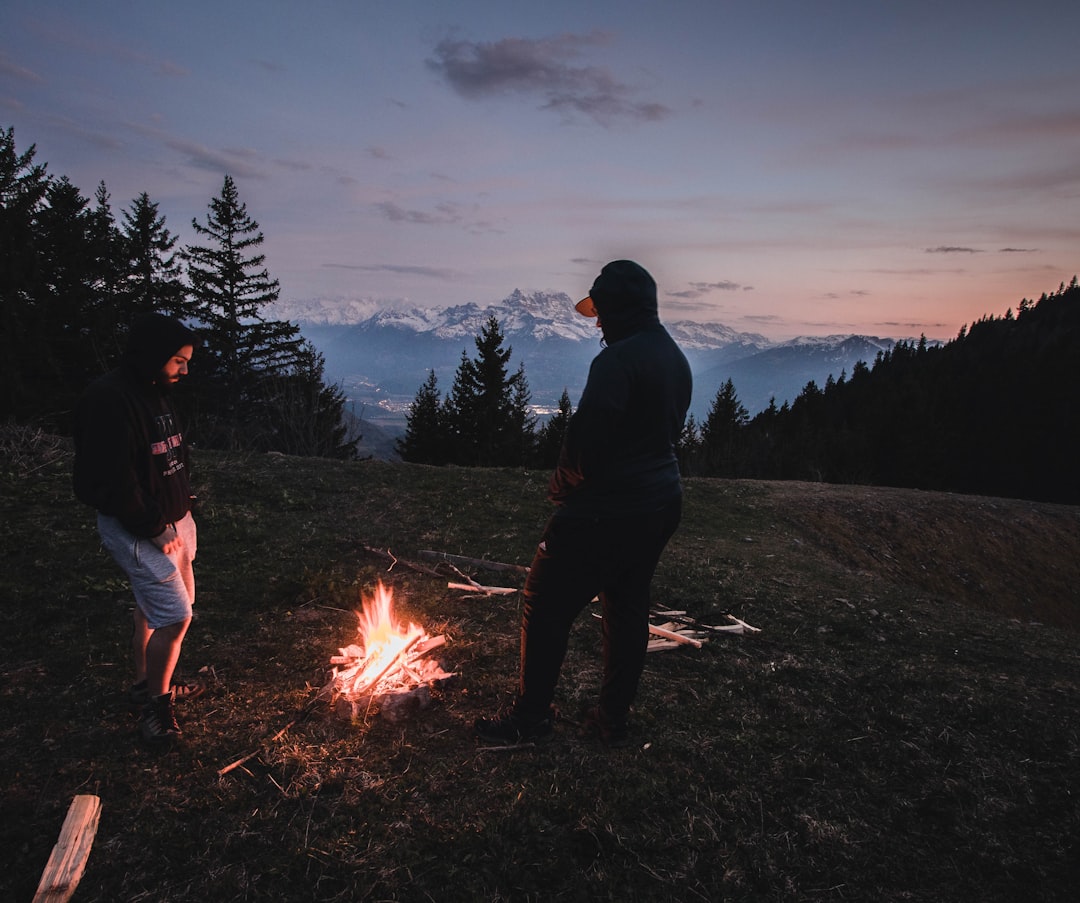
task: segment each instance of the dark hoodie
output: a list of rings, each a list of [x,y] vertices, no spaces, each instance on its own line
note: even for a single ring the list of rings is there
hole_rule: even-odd
[[[121,366],[92,383],[76,408],[74,435],[75,446],[74,485],[76,497],[105,514],[116,517],[130,533],[147,538],[159,535],[168,525],[180,519],[191,509],[187,450],[166,385],[156,382],[163,367],[184,345],[198,346],[198,336],[178,320],[158,314],[146,314],[134,320]]]
[[[615,261],[605,266],[590,291],[607,345],[593,361],[580,403],[569,424],[558,465],[551,479],[549,497],[559,506],[555,516],[611,517],[652,512],[677,499],[682,491],[675,449],[690,402],[692,379],[688,361],[659,320],[655,281],[643,268],[630,261]]]

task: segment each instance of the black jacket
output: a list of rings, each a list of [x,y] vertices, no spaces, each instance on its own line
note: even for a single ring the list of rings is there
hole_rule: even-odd
[[[593,361],[580,403],[569,423],[558,465],[551,479],[548,497],[558,505],[556,516],[611,517],[655,511],[679,497],[682,491],[675,447],[681,433],[691,396],[692,380],[689,362],[658,319],[655,285],[642,269],[630,270],[631,280],[615,280],[606,294],[600,282],[615,264],[609,264],[591,291],[607,345]]]
[[[74,434],[75,447],[74,490],[77,498],[100,512],[118,518],[125,528],[139,537],[154,537],[187,513],[191,505],[188,450],[166,388],[154,381],[169,358],[185,345],[198,343],[194,334],[177,321],[151,315],[134,324],[123,365],[92,383],[76,407]]]

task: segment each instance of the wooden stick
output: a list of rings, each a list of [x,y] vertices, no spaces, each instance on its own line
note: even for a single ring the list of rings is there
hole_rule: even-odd
[[[449,562],[455,562],[494,571],[510,571],[518,573],[529,573],[529,567],[481,559],[475,559],[443,552],[428,550],[421,550],[417,553],[419,557],[431,560],[439,560]]]
[[[761,632],[761,629],[754,627],[739,619],[729,613],[727,617],[733,621],[735,625],[751,632]],[[713,629],[723,630],[731,628],[718,627]]]
[[[650,624],[649,629],[650,633],[676,642],[694,646],[696,648],[701,648],[702,641],[665,628]]]
[[[219,770],[217,774],[220,777],[242,765],[259,755],[262,750],[262,746],[260,748],[242,757]],[[295,725],[296,720],[291,721],[271,738],[269,742],[273,742],[281,738],[291,727]]]
[[[361,548],[368,553],[390,561],[390,566],[387,570],[392,570],[395,565],[400,564],[414,570],[434,576],[440,575],[433,569],[424,565],[404,559],[400,559],[394,555],[389,549],[385,550],[374,548],[364,544],[360,544]]]
[[[452,589],[483,593],[485,595],[507,595],[519,592],[517,588],[510,588],[486,586],[473,583],[466,584],[451,582],[447,583],[448,589]]]
[[[52,851],[33,899],[33,903],[64,903],[72,897],[83,875],[100,819],[101,799],[95,795],[76,795],[71,803],[57,842]]]
[[[220,777],[239,767],[257,756],[262,752],[267,742],[274,742],[278,740],[295,725],[310,715],[319,701],[324,698],[321,691],[297,713],[295,717],[257,749],[218,770],[217,775]]]

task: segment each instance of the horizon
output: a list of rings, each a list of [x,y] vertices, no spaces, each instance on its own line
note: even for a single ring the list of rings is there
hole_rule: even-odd
[[[515,288],[500,300],[491,302],[465,301],[457,305],[441,305],[379,306],[378,302],[354,298],[305,299],[300,301],[278,301],[271,305],[271,312],[277,317],[303,325],[327,327],[356,325],[386,312],[442,312],[457,306],[473,305],[480,311],[499,308],[519,292],[527,297],[539,294],[550,296],[562,295],[568,298],[567,320],[572,323],[580,316],[573,313],[573,300],[564,292],[548,292]],[[738,330],[719,320],[696,320],[665,317],[662,305],[659,318],[666,325],[710,325],[730,329],[738,335],[760,337],[772,344],[779,345],[800,340],[819,340],[858,337],[888,341],[918,341],[923,335],[885,335],[847,332],[785,335],[778,337],[751,330]],[[926,336],[927,341],[943,344],[952,340],[957,336]],[[332,321],[318,314],[332,311],[339,311],[340,316]],[[987,315],[1000,316],[1005,314],[1004,310],[999,312],[987,311],[975,320]],[[960,325],[971,327],[970,322]],[[1014,312],[1017,305],[1011,305]]]
[[[266,267],[288,301],[355,298],[391,309],[497,304],[516,286],[582,298],[604,262],[624,257],[638,260],[657,280],[663,320],[716,323],[775,341],[831,335],[955,338],[961,327],[1057,289],[1080,271],[1080,227],[1072,207],[1080,187],[1080,107],[1080,59],[1061,49],[1061,36],[1080,29],[1080,6],[1058,0],[1012,5],[911,3],[895,9],[849,2],[818,9],[790,0],[733,9],[703,0],[676,0],[662,8],[554,0],[540,9],[472,0],[453,5],[407,0],[390,7],[329,3],[304,7],[272,0],[162,7],[129,2],[80,7],[58,0],[9,0],[0,7],[0,126],[13,128],[18,154],[33,146],[51,176],[67,176],[88,199],[104,181],[116,219],[145,190],[182,246],[195,242],[191,219],[202,222],[227,173],[265,237]]]

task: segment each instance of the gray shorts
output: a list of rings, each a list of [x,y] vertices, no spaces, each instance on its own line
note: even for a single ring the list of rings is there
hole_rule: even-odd
[[[167,556],[149,539],[138,537],[128,531],[116,518],[98,513],[98,529],[104,546],[129,577],[136,602],[151,629],[158,629],[190,619],[195,599],[195,587],[192,563],[197,552],[197,533],[195,523],[190,513],[174,525],[183,543],[182,550]]]

